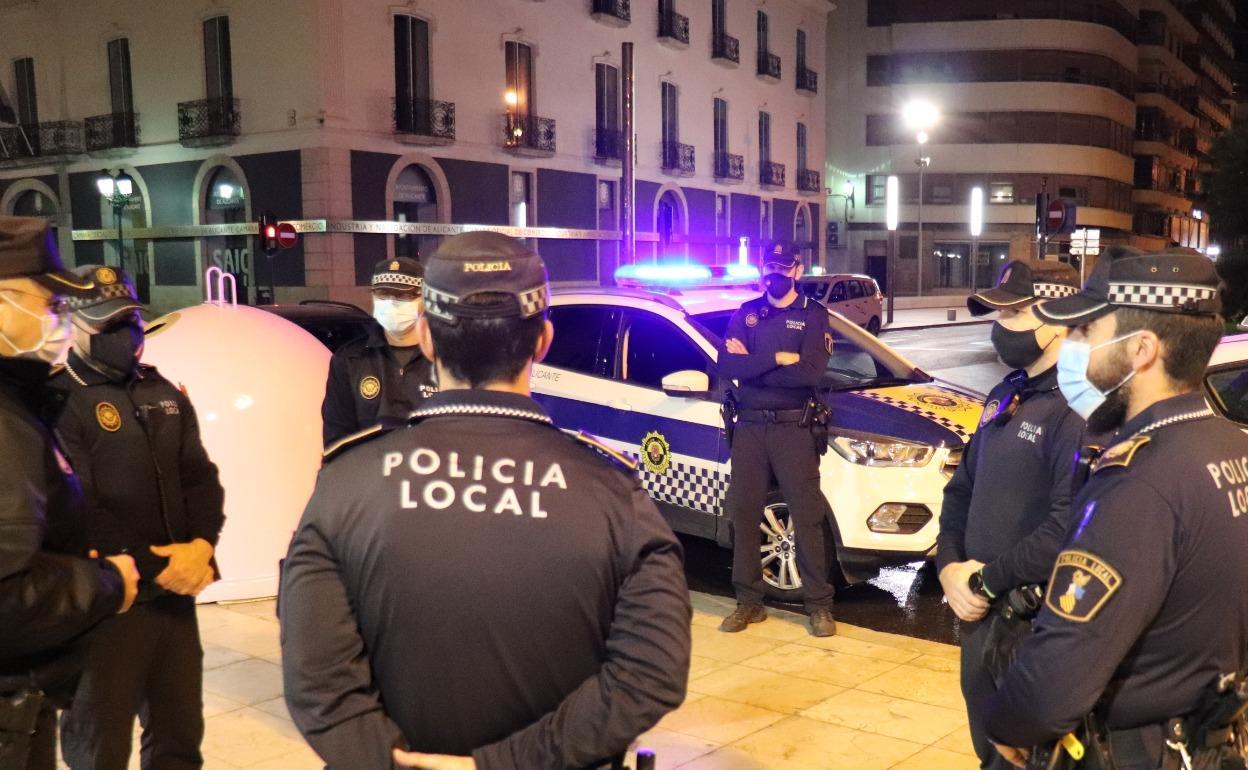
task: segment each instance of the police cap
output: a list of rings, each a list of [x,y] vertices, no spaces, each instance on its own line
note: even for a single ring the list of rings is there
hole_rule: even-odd
[[[1079,292],[1079,275],[1069,264],[1053,261],[1026,259],[1015,259],[1008,261],[1001,272],[995,287],[972,295],[967,298],[967,306],[972,315],[981,316],[995,311],[1022,306],[1037,299],[1051,299],[1069,296]]]
[[[405,290],[420,290],[423,284],[424,268],[417,260],[406,257],[398,257],[382,260],[375,265],[371,281],[371,288],[379,288]]]
[[[84,282],[91,281],[95,286],[87,296],[72,296],[68,298],[68,305],[76,316],[92,325],[101,325],[128,311],[142,309],[135,287],[130,277],[123,271],[107,266],[89,265],[74,269],[72,273]]]
[[[49,224],[43,218],[0,216],[0,279],[28,278],[57,294],[72,296],[89,294],[93,287],[92,281],[83,279],[66,270],[61,258]]]
[[[1072,296],[1047,302],[1037,307],[1036,314],[1045,322],[1067,326],[1076,326],[1088,323],[1117,309],[1127,307],[1159,312],[1200,315],[1216,315],[1221,309],[1218,291],[1220,281],[1212,261],[1199,253],[1187,251],[1144,252],[1124,246],[1115,246],[1105,251],[1098,260],[1082,291]]]
[[[495,232],[477,231],[448,238],[428,260],[423,289],[426,314],[452,324],[459,318],[531,318],[544,312],[550,301],[546,269],[541,258],[517,240]],[[500,301],[487,303],[467,302],[473,295],[488,294],[504,295]]]
[[[764,249],[762,260],[763,265],[775,264],[790,267],[798,262],[798,250],[795,244],[791,244],[781,240],[774,240],[767,243]]]

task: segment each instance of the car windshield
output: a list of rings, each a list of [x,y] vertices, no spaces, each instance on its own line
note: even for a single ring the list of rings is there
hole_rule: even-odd
[[[885,344],[838,313],[829,312],[833,336],[833,350],[821,387],[837,390],[845,390],[888,385],[931,382],[932,378]],[[716,348],[720,345],[733,311],[726,310],[690,315],[689,320]]]

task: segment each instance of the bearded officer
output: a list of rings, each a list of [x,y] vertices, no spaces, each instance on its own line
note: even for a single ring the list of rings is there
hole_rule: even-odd
[[[1082,736],[1087,758],[1112,756],[1108,765],[1122,770],[1217,766],[1215,756],[1230,749],[1215,741],[1187,744],[1169,731],[1169,720],[1190,717],[1221,676],[1245,672],[1248,652],[1248,565],[1243,556],[1248,538],[1248,439],[1238,427],[1212,413],[1201,388],[1208,361],[1222,334],[1214,264],[1202,255],[1122,252],[1101,256],[1081,294],[1041,304],[1036,312],[1041,320],[1071,327],[1058,362],[1060,390],[1094,433],[1117,430],[1111,445],[1092,465],[1090,478],[1072,503],[1072,529],[1056,562],[1034,634],[1024,641],[998,692],[982,704],[986,731],[1006,757],[1021,762],[1021,747],[1050,746],[1090,714],[1100,728]]]
[[[90,293],[93,285],[64,270],[47,222],[36,218],[0,217],[0,458],[0,626],[5,630],[0,636],[0,766],[8,770],[52,770],[56,764],[56,707],[64,705],[76,684],[81,668],[84,637],[102,620],[131,608],[139,578],[132,556],[119,554],[96,560],[82,535],[80,487],[51,433],[59,405],[46,385],[51,363],[63,354],[70,339],[66,295]]]
[[[89,297],[72,299],[72,346],[67,361],[51,382],[66,401],[56,431],[82,483],[88,506],[84,524],[91,546],[101,552],[133,554],[143,577],[134,609],[102,623],[91,640],[86,669],[71,706],[61,715],[62,752],[71,770],[124,770],[129,762],[135,717],[139,715],[143,727],[141,765],[146,770],[190,770],[203,765],[202,654],[194,598],[217,577],[212,556],[224,522],[222,485],[201,440],[195,412],[187,396],[152,367],[140,363],[145,339],[137,293],[128,275],[111,267],[85,266],[74,272],[97,287]]]
[[[388,418],[404,418],[435,390],[432,364],[421,354],[416,331],[416,322],[422,307],[421,288],[424,271],[420,263],[411,258],[401,257],[380,261],[374,269],[371,281],[373,316],[377,323],[366,336],[346,344],[332,356],[322,412],[325,446]]]
[[[419,344],[434,361],[442,390],[422,404],[402,429],[378,427],[331,447],[314,493],[295,534],[283,570],[280,607],[286,703],[297,726],[320,756],[334,768],[390,769],[396,743],[433,756],[398,753],[396,762],[432,769],[594,768],[616,756],[684,699],[689,660],[691,612],[679,544],[621,455],[591,438],[564,435],[529,395],[530,366],[547,352],[554,332],[546,317],[548,290],[543,262],[519,242],[496,233],[478,232],[449,238],[429,260]]]
[[[810,419],[833,344],[828,308],[797,291],[796,282],[802,270],[794,249],[776,241],[765,251],[762,274],[766,293],[745,303],[731,318],[717,358],[720,377],[735,382],[727,396],[735,407],[736,420],[732,427],[732,477],[724,504],[733,524],[733,583],[738,607],[721,622],[720,631],[735,633],[766,619],[760,550],[762,517],[772,477],[776,479],[792,518],[796,548],[796,564],[812,636],[834,636],[833,593],[825,547],[827,504],[820,488],[819,460],[827,445],[818,446]]]
[[[1068,524],[1073,463],[1084,429],[1084,421],[1070,409],[1059,391],[1056,366],[1065,326],[1044,323],[1034,313],[1042,299],[1068,296],[1078,292],[1078,274],[1068,265],[1052,261],[1013,260],[1003,268],[997,287],[968,297],[968,308],[975,317],[998,311],[989,339],[1003,363],[1014,370],[990,392],[978,429],[968,444],[961,462],[945,489],[941,511],[937,561],[940,580],[950,606],[961,621],[961,682],[968,705],[993,692],[995,684],[984,654],[995,654],[993,623],[986,616],[991,602],[1001,606],[1010,590],[1047,581]],[[968,712],[973,744],[983,768],[1007,766],[982,731],[982,714]],[[1026,632],[1026,624],[1019,623],[1019,633]]]

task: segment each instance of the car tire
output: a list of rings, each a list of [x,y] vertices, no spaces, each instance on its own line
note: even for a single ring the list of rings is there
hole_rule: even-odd
[[[866,326],[866,330],[874,336],[878,336],[881,328],[881,323],[880,318],[878,316],[870,318]]]
[[[797,571],[796,544],[792,521],[787,504],[778,490],[773,490],[769,495],[763,511],[761,525],[764,550],[759,553],[762,564],[764,592],[768,599],[786,603],[801,604],[803,599],[803,590],[800,576]],[[835,544],[830,532],[825,532],[826,562],[829,566],[829,578],[836,587],[845,586],[845,581],[836,558]]]

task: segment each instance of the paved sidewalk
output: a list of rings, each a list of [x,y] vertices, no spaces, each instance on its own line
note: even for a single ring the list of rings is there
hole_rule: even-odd
[[[838,636],[821,640],[807,635],[804,616],[772,609],[769,620],[735,636],[717,632],[716,625],[732,607],[732,600],[694,593],[693,660],[687,701],[637,742],[657,751],[658,768],[733,770],[974,770],[977,766],[969,740],[958,681],[958,648],[841,624]],[[273,600],[259,602],[198,607],[205,652],[205,770],[322,770],[323,766],[299,735],[283,705],[278,632]],[[138,769],[137,737],[130,767]]]
[[[955,326],[988,323],[994,319],[995,315],[976,318],[963,306],[961,307],[908,308],[895,308],[893,324],[884,324],[882,331],[886,332],[907,329],[912,330],[945,326]],[[948,314],[952,310],[955,314],[954,320],[948,320]],[[887,308],[886,303],[882,311],[887,319]]]

